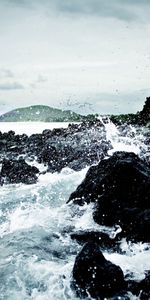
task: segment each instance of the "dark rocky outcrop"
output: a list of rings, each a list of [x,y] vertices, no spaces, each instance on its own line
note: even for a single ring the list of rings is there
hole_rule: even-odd
[[[66,166],[71,168],[75,170],[80,170],[88,165],[90,165],[95,162],[96,162],[107,154],[107,152],[111,147],[111,143],[106,141],[106,135],[104,127],[101,122],[97,120],[97,122],[91,122],[79,124],[74,124],[70,125],[67,129],[60,129],[53,131],[53,134],[51,134],[51,137],[48,137],[41,152],[40,152],[38,156],[38,160],[40,163],[42,162],[48,165],[48,171],[52,172],[55,171],[59,171]],[[46,136],[48,136],[47,133],[46,131]]]
[[[141,292],[140,299],[142,300],[146,300],[150,298],[150,271],[148,271],[145,276],[145,277],[139,284],[140,294]]]
[[[69,199],[69,203],[71,200],[77,204],[82,205],[85,203],[94,202],[95,206],[93,214],[94,219],[98,224],[110,226],[117,224],[121,226],[122,230],[122,236],[126,236],[127,238],[146,242],[150,241],[149,224],[150,226],[150,170],[149,166],[133,153],[120,152],[116,152],[108,159],[103,160],[97,165],[90,168],[83,182],[78,187],[76,191],[72,193]]]
[[[1,173],[0,174],[1,180],[1,184],[6,183],[19,183],[32,184],[37,182],[37,175],[39,172],[39,171],[35,166],[31,166],[26,163],[24,159],[14,160],[10,160],[4,159],[2,163]]]
[[[131,291],[133,295],[135,295],[139,297],[138,299],[142,300],[146,300],[150,299],[150,271],[146,271],[145,278],[143,280],[136,282],[138,281],[128,280],[127,281],[127,287],[128,285],[127,289]]]
[[[118,125],[124,124],[124,123],[128,124],[139,125],[146,126],[150,126],[150,97],[147,97],[144,105],[142,111],[138,112],[134,114],[133,113],[131,114],[112,115],[110,117],[111,121]]]
[[[12,130],[7,133],[0,134],[0,144],[1,148],[0,155],[0,163],[5,158],[10,160],[14,159],[18,159],[22,154],[24,158],[35,159],[40,163],[44,163],[47,167],[47,171],[52,172],[61,171],[61,169],[67,166],[75,170],[80,170],[88,165],[90,165],[97,162],[106,155],[108,150],[112,147],[110,142],[106,140],[106,134],[104,126],[98,119],[94,121],[86,122],[79,124],[71,124],[66,128],[61,128],[50,130],[44,130],[42,134],[33,134],[29,137],[25,135],[16,135]]]
[[[143,125],[147,125],[150,126],[150,97],[147,97],[144,105],[142,110],[139,114],[139,123]]]
[[[99,246],[95,243],[86,243],[76,258],[75,261],[72,274],[73,278],[72,286],[75,290],[78,296],[85,297],[89,295],[95,299],[103,299],[107,297],[112,297],[119,293],[122,294],[122,293],[126,286],[123,273],[120,267],[115,265],[109,261],[105,259],[105,258],[100,250]]]
[[[119,246],[120,246],[120,238],[119,234],[114,237],[115,238],[110,238],[110,236],[106,233],[97,231],[85,230],[83,231],[81,230],[77,232],[72,232],[70,235],[71,239],[75,240],[80,244],[82,245],[88,242],[97,243],[102,251],[108,250],[106,251],[112,252],[116,251],[122,253],[122,252]]]
[[[4,158],[11,160],[17,159],[21,156],[32,160],[36,159],[40,163],[44,163],[47,167],[47,171],[52,172],[61,171],[62,168],[69,167],[78,171],[85,167],[93,164],[104,158],[112,147],[111,143],[106,138],[106,133],[104,125],[106,119],[104,116],[102,122],[94,117],[91,116],[81,123],[75,124],[71,124],[66,128],[61,128],[50,130],[44,130],[42,134],[32,134],[29,138],[26,134],[16,135],[12,130],[7,133],[0,133],[0,162],[1,164]],[[149,123],[149,114],[150,98],[147,98],[146,102],[142,111],[136,114],[132,117],[126,119],[126,115],[123,115],[122,120],[117,123],[120,117],[119,115],[111,118],[115,123],[122,125],[119,128],[121,135],[127,136],[130,129],[126,124],[136,124],[143,125]],[[145,139],[145,143],[149,143],[149,135]],[[149,157],[146,156],[146,160],[149,161]],[[33,110],[31,108],[31,115],[33,114]],[[143,147],[140,152],[145,151]],[[132,130],[131,134],[134,134]]]
[[[102,234],[101,237],[99,232],[100,241],[99,242],[97,233],[94,237],[91,233],[87,235],[79,234],[72,234],[72,237],[76,239],[77,237],[81,243],[89,238],[89,241],[84,245],[82,249],[76,257],[72,273],[72,277],[71,286],[75,291],[77,295],[82,298],[85,297],[90,296],[98,300],[100,299],[103,300],[111,297],[112,300],[121,299],[127,300],[131,299],[131,295],[137,296],[141,300],[148,300],[150,295],[150,271],[145,271],[145,278],[140,281],[131,280],[130,278],[131,274],[124,276],[122,271],[120,267],[116,265],[105,259],[105,258],[101,251],[103,247],[103,240],[104,242],[104,246],[109,247],[111,243],[110,239],[104,234]],[[112,241],[112,251],[114,251],[113,245]]]

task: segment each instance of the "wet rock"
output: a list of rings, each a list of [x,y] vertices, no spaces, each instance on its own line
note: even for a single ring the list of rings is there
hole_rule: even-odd
[[[138,281],[131,280],[127,280],[127,289],[132,292],[132,294],[137,296],[139,297],[138,299],[142,300],[146,300],[150,299],[150,271],[146,271],[145,278],[143,280],[136,282]]]
[[[46,139],[51,137],[52,134],[50,133],[53,132],[49,129],[44,129],[46,130],[43,130],[42,134]]]
[[[121,252],[120,247],[119,249],[120,239],[118,234],[115,238],[109,238],[111,237],[107,234],[103,232],[93,231],[85,230],[83,231],[73,232],[70,234],[71,238],[71,239],[75,240],[80,244],[82,245],[88,242],[97,243],[99,246],[101,250],[106,250],[111,252],[114,251]]]
[[[150,97],[147,97],[144,105],[142,111],[138,112],[135,114],[128,114],[114,115],[110,116],[111,121],[117,125],[128,124],[136,125],[145,126],[149,127],[150,125]]]
[[[1,179],[1,183],[19,183],[32,184],[37,182],[37,175],[39,172],[39,171],[36,167],[28,165],[25,161],[24,159],[14,160],[10,160],[4,159],[2,163],[1,174],[0,173]]]
[[[149,166],[133,153],[120,152],[116,152],[108,159],[103,160],[97,165],[90,168],[84,180],[71,195],[68,202],[72,201],[82,206],[85,203],[95,202],[95,206],[93,214],[94,220],[99,224],[108,226],[112,226],[116,224],[120,225],[122,229],[122,235],[127,237],[129,239],[139,240],[147,242],[150,240],[150,236],[148,228],[150,223],[150,214],[149,210],[150,204],[150,170]]]
[[[26,146],[28,138],[28,136],[24,134],[20,135],[14,135],[16,134],[12,131],[7,132],[9,133],[4,133],[0,135],[0,162],[2,162],[4,158],[9,159],[15,159],[21,155],[26,153]]]
[[[150,126],[150,97],[147,97],[144,105],[142,110],[139,114],[139,122],[141,125],[145,125]]]
[[[94,122],[96,123],[91,122],[79,124],[73,124],[69,125],[67,129],[56,129],[51,132],[44,131],[44,136],[48,138],[44,143],[44,148],[41,147],[41,151],[38,155],[38,162],[43,163],[48,165],[48,171],[50,172],[59,171],[66,166],[75,170],[78,171],[87,166],[99,161],[101,159],[106,155],[108,150],[112,147],[110,142],[106,140],[106,133],[104,127],[100,121]]]
[[[52,172],[60,171],[66,166],[73,169],[77,171],[87,166],[97,162],[101,159],[106,155],[108,150],[112,148],[110,141],[106,141],[106,134],[104,126],[98,119],[94,121],[86,122],[79,124],[71,124],[66,128],[61,128],[50,130],[44,130],[42,134],[33,134],[28,137],[25,135],[17,135],[12,131],[6,133],[0,134],[0,161],[2,162],[3,158],[10,159],[18,159],[20,155],[25,155],[23,156],[29,159],[33,156],[39,163],[43,163],[48,166],[47,171]]]
[[[72,286],[75,290],[78,296],[85,296],[85,297],[89,295],[95,299],[103,299],[107,297],[113,297],[118,293],[125,289],[126,285],[123,273],[120,267],[116,265],[105,259],[105,258],[100,250],[99,246],[95,243],[87,243],[82,249],[80,253],[76,257],[74,265],[72,274],[73,278]]]
[[[130,279],[128,279],[128,276],[125,276],[125,278],[127,286],[127,290],[133,293],[132,294],[132,295],[137,296],[139,296],[140,290],[140,283],[134,280]]]
[[[139,285],[140,291],[140,299],[142,300],[146,300],[150,298],[150,272],[149,270],[146,274],[145,278],[141,281]]]

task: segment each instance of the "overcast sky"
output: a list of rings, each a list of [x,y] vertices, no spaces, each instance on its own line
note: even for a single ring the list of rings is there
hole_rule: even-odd
[[[141,109],[146,97],[150,95],[150,0],[143,0],[0,0],[0,113],[12,108],[37,104],[44,104],[61,108],[70,108],[76,111],[84,112],[114,113],[135,112]]]

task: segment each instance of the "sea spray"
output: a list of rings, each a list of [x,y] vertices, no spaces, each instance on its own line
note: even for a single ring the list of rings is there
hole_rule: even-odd
[[[23,184],[4,185],[0,191],[1,196],[0,201],[0,234],[1,238],[0,249],[0,269],[1,273],[0,290],[1,299],[4,300],[27,300],[31,299],[36,300],[65,300],[67,299],[76,300],[74,293],[70,287],[71,273],[76,255],[82,247],[79,244],[70,238],[70,233],[75,231],[88,229],[95,230],[100,229],[113,235],[116,229],[112,229],[105,227],[101,227],[94,222],[92,216],[92,205],[74,208],[71,204],[67,205],[66,203],[71,193],[83,180],[88,169],[88,167],[78,172],[65,168],[60,172],[40,174],[37,184],[27,186]],[[124,240],[122,243],[123,254],[109,253],[105,251],[105,257],[116,264],[120,265],[126,275],[132,278],[141,279],[144,275],[144,271],[150,268],[149,261],[149,244],[132,244],[128,243]],[[107,154],[111,155],[113,151],[122,149],[132,151],[141,155],[143,150],[147,147],[144,143],[145,138],[140,130],[133,127],[129,130],[134,132],[133,138],[129,132],[125,135],[109,121],[105,126],[107,137],[111,142],[114,148]],[[137,298],[130,294],[132,300]]]

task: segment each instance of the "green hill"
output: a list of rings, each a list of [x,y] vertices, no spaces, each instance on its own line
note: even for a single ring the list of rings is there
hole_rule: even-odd
[[[15,109],[0,116],[0,122],[11,122],[32,121],[51,122],[71,122],[82,121],[86,119],[86,117],[68,110],[64,111],[60,109],[58,109],[43,105],[36,105],[32,106]]]

